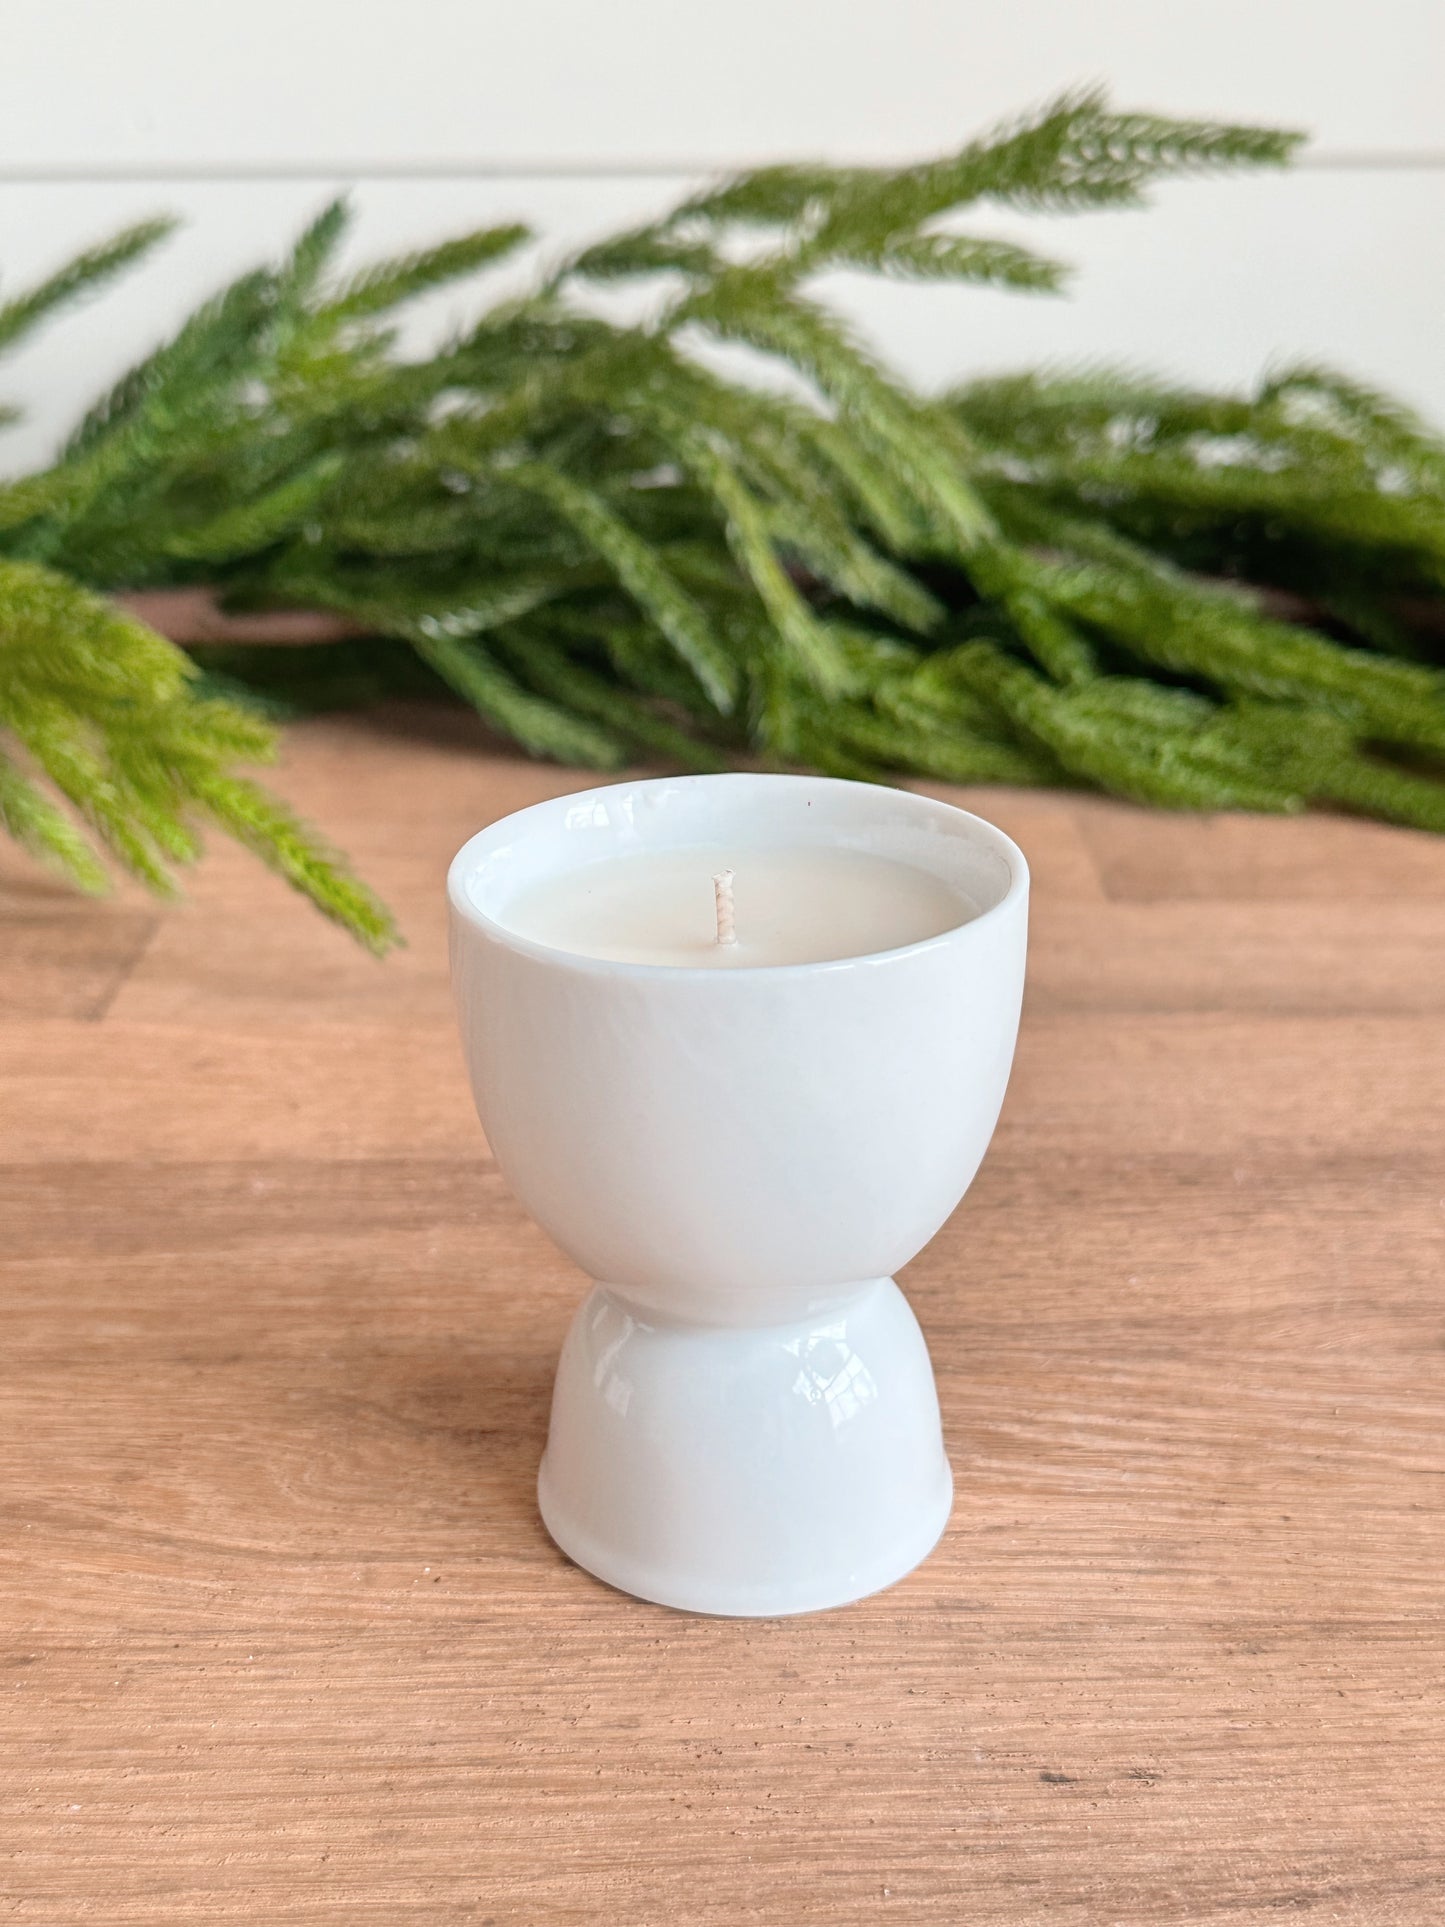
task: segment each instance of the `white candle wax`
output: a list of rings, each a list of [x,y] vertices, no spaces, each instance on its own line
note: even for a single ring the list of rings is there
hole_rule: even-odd
[[[672,849],[625,856],[559,874],[526,888],[507,905],[504,921],[517,935],[575,954],[621,962],[722,969],[818,963],[895,949],[942,935],[976,916],[977,906],[950,884],[913,866],[854,850],[812,846]],[[731,870],[734,941],[719,942],[719,900],[715,880]]]

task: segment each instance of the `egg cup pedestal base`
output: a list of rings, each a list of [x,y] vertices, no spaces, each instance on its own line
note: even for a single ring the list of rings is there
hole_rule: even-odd
[[[578,1311],[563,1347],[538,1490],[542,1518],[551,1537],[576,1563],[621,1591],[678,1609],[727,1616],[772,1616],[839,1607],[895,1583],[929,1555],[947,1524],[953,1493],[931,1364],[917,1320],[892,1278],[876,1280],[798,1322],[737,1327],[668,1321],[614,1289],[597,1285]]]

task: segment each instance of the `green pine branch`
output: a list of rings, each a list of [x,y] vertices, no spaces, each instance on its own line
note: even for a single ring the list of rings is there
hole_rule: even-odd
[[[1248,395],[1216,395],[1108,368],[990,378],[935,399],[914,393],[819,298],[818,277],[835,269],[1053,294],[1064,278],[1057,260],[960,226],[976,206],[1077,212],[1136,203],[1155,179],[1284,162],[1295,135],[1114,112],[1098,93],[1076,93],[938,159],[903,168],[770,167],[732,179],[553,265],[529,291],[493,301],[432,354],[406,358],[392,322],[404,302],[514,258],[530,235],[511,223],[358,269],[343,264],[347,207],[326,206],[285,254],[224,288],[88,410],[52,465],[0,485],[0,819],[15,839],[85,888],[100,887],[108,858],[164,892],[210,825],[238,839],[373,948],[390,939],[385,914],[318,840],[244,772],[274,748],[267,711],[370,700],[391,690],[451,692],[532,753],[608,770],[640,755],[710,769],[738,756],[872,777],[1092,785],[1157,806],[1294,810],[1319,800],[1431,828],[1445,827],[1445,694],[1436,611],[1445,585],[1445,442],[1393,399],[1315,366],[1278,371]],[[345,613],[372,634],[322,650],[211,652],[207,675],[104,598],[107,592],[198,583],[244,608],[303,606]],[[153,223],[86,254],[0,308],[0,349],[144,253],[164,231]],[[647,285],[646,319],[626,326],[595,311],[599,283]],[[715,346],[748,347],[770,379],[720,372]]]
[[[208,820],[243,840],[330,916],[378,952],[395,940],[394,924],[375,899],[318,840],[272,799],[236,773],[236,764],[269,761],[275,753],[274,733],[252,710],[199,693],[197,669],[183,653],[107,601],[52,570],[26,561],[0,561],[0,816],[19,842],[84,890],[105,888],[106,872],[95,846],[97,839],[119,866],[163,896],[174,891],[174,868],[199,854],[198,831]],[[57,806],[60,797],[74,808],[74,819]]]
[[[78,298],[95,293],[108,281],[145,256],[172,232],[175,224],[167,219],[153,219],[130,227],[104,243],[82,252],[27,292],[0,303],[0,351],[11,350],[51,314],[74,303]]]

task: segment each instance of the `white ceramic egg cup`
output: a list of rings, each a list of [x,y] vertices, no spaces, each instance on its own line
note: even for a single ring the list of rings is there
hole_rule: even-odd
[[[461,1031],[479,1115],[498,1163],[525,1207],[597,1283],[575,1317],[561,1356],[538,1496],[547,1531],[578,1564],[620,1589],[670,1606],[713,1614],[773,1616],[842,1605],[893,1583],[924,1559],[944,1529],[953,1496],[931,1365],[918,1324],[892,1277],[937,1231],[961,1199],[989,1144],[1011,1067],[1024,977],[1028,872],[1017,846],[981,818],[908,792],[826,779],[740,774],[623,783],[544,803],[497,822],[464,845],[449,873],[453,968]],[[507,929],[514,894],[547,876],[651,849],[812,845],[851,849],[913,865],[949,881],[979,908],[972,920],[921,944],[826,963],[715,970],[601,961],[542,946]]]

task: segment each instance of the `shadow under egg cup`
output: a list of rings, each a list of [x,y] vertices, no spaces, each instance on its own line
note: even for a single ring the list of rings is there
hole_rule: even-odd
[[[597,1284],[576,1315],[562,1352],[538,1496],[549,1534],[579,1564],[621,1590],[674,1607],[715,1614],[772,1616],[842,1605],[897,1581],[927,1555],[946,1526],[953,1492],[930,1361],[917,1322],[892,1277],[942,1226],[968,1187],[991,1138],[1011,1067],[1024,979],[1029,872],[1016,845],[978,817],[912,793],[829,779],[739,774],[623,783],[537,805],[496,823],[465,844],[449,872],[453,974],[461,1032],[479,1116],[499,1165],[524,1206]],[[507,929],[507,904],[539,880],[643,851],[718,847],[845,848],[911,865],[945,880],[977,906],[969,920],[920,944],[832,961],[725,970],[605,961],[541,945]]]

